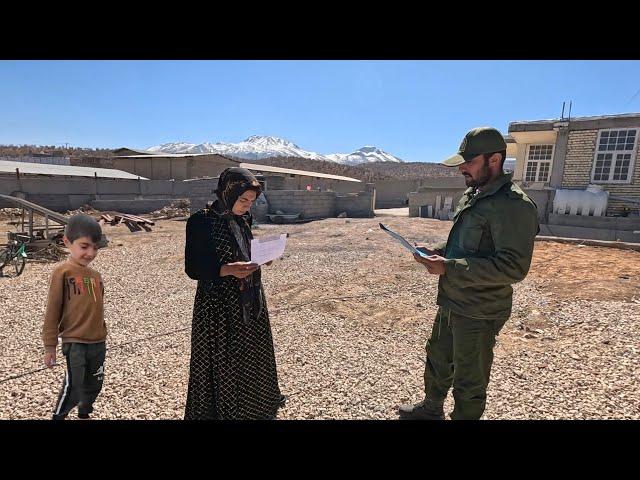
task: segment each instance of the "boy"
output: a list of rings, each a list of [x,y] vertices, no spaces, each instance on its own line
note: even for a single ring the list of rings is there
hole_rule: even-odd
[[[95,259],[102,234],[100,226],[94,218],[83,214],[71,216],[66,226],[63,240],[70,253],[68,260],[55,267],[52,273],[42,334],[45,348],[44,363],[49,368],[55,365],[58,336],[62,338],[62,352],[66,359],[66,371],[64,381],[53,412],[53,420],[64,420],[71,409],[78,405],[78,418],[88,419],[103,382],[103,366],[106,350],[105,342],[107,333],[103,315],[103,296],[104,290],[101,274],[87,266]]]

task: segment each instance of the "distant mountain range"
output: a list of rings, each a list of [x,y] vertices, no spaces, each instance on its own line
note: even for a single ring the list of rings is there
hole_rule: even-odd
[[[227,143],[223,142],[195,144],[180,142],[167,143],[149,148],[146,151],[169,153],[216,153],[253,161],[276,157],[294,157],[315,160],[323,160],[345,165],[356,165],[366,163],[388,162],[393,163],[405,163],[401,159],[374,146],[365,146],[351,153],[340,153],[324,155],[304,150],[291,142],[278,137],[253,135],[238,143]]]

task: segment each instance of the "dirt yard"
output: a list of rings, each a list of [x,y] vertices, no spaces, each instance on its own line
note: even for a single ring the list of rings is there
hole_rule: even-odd
[[[386,215],[375,219],[331,219],[296,225],[258,225],[256,235],[290,232],[286,256],[263,272],[275,344],[281,391],[290,398],[279,414],[280,419],[395,419],[397,404],[421,400],[423,393],[424,348],[436,311],[437,280],[378,228],[380,220],[413,241],[434,242],[445,239],[452,222]],[[537,241],[531,271],[526,280],[515,286],[513,315],[498,338],[485,418],[490,419],[640,419],[640,252]],[[95,405],[95,419],[181,419],[186,395],[190,344],[190,323],[196,284],[183,273],[184,221],[160,220],[151,232],[130,233],[126,226],[104,227],[110,243],[93,264],[105,279],[105,309],[109,334],[104,389]],[[40,332],[52,263],[28,263],[24,273],[16,279],[0,279],[0,419],[48,419],[64,374],[63,359],[57,367],[8,380],[13,376],[42,367]],[[1,242],[6,241],[6,221],[0,223]],[[451,398],[445,407],[451,412]]]

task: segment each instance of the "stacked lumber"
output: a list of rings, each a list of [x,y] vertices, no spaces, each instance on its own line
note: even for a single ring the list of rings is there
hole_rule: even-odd
[[[108,214],[101,214],[99,222],[102,224],[108,224],[113,226],[123,224],[127,226],[131,232],[135,232],[143,230],[149,232],[153,229],[149,228],[156,224],[152,221],[143,217],[127,214],[116,214],[112,216]]]

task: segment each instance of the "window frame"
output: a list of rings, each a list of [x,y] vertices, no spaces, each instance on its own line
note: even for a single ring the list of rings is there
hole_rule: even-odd
[[[523,172],[523,181],[529,183],[548,183],[550,182],[553,165],[553,161],[555,150],[555,144],[546,142],[548,143],[540,143],[528,144],[526,150],[524,167]],[[531,160],[529,159],[531,147],[535,146],[550,146],[551,148],[550,160]],[[540,171],[541,163],[549,163],[549,169],[548,174],[546,180],[538,180]],[[527,180],[528,165],[531,163],[536,163],[535,176],[535,180]]]
[[[590,177],[590,182],[594,184],[631,184],[633,180],[635,164],[638,146],[638,137],[640,133],[640,128],[636,127],[618,127],[616,128],[602,129],[598,131],[598,135],[596,139],[595,150],[592,159],[592,167]],[[634,145],[632,150],[613,150],[599,151],[600,140],[603,132],[618,131],[635,131]],[[594,180],[597,162],[597,158],[599,154],[607,154],[612,153],[612,163],[609,170],[608,179],[604,180]],[[630,154],[630,162],[628,172],[627,179],[623,180],[613,180],[617,160],[616,157],[619,154]]]

